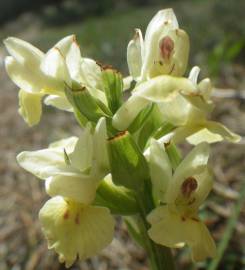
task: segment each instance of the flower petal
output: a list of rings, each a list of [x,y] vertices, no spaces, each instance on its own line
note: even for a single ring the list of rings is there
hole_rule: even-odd
[[[215,244],[208,231],[206,227],[202,222],[195,218],[191,219],[191,218],[186,219],[180,216],[169,211],[167,206],[163,206],[153,210],[148,219],[152,226],[148,232],[151,239],[155,242],[162,245],[169,247],[175,247],[180,243],[184,242],[192,248],[192,256],[195,261],[205,260],[208,257],[214,257],[216,254],[216,249]]]
[[[5,38],[4,43],[10,55],[12,55],[16,60],[18,62],[21,64],[26,65],[28,68],[33,69],[39,68],[39,66],[44,55],[44,53],[40,51],[40,50],[29,43],[23,40],[17,38],[11,37],[10,37],[6,39]]]
[[[19,112],[20,114],[30,127],[31,126],[38,124],[40,120],[42,112],[42,105],[41,103],[42,99],[42,95],[38,93],[29,93],[23,90],[20,90],[19,93]]]
[[[84,175],[80,173],[68,175],[66,174],[62,175],[62,172],[58,175],[50,177],[45,181],[45,185],[46,191],[49,195],[53,197],[59,195],[76,201],[81,203],[88,204],[92,203],[95,197],[98,180],[97,178],[94,178],[87,175]]]
[[[241,138],[240,136],[232,132],[227,128],[223,125],[217,122],[211,121],[207,121],[206,126],[207,127],[209,131],[213,133],[221,136],[222,138],[235,143],[235,142],[239,142]]]
[[[67,99],[66,97],[53,95],[49,95],[44,99],[44,103],[47,105],[50,105],[57,108],[61,110],[64,110],[72,113],[73,109],[70,103]]]
[[[41,179],[46,179],[51,176],[59,174],[74,174],[74,169],[66,165],[64,157],[64,149],[67,149],[68,153],[72,146],[67,145],[74,142],[74,136],[70,139],[63,140],[52,144],[50,148],[36,151],[26,151],[21,153],[17,156],[17,160],[21,167],[22,167],[29,172]],[[63,147],[62,145],[63,142]]]
[[[80,81],[81,66],[81,62],[82,60],[81,55],[80,48],[76,40],[76,39],[75,35],[69,49],[65,55],[66,61],[71,78],[77,81]]]
[[[148,74],[154,63],[155,56],[159,50],[158,45],[160,37],[164,35],[165,32],[167,34],[169,30],[173,30],[178,28],[178,22],[176,17],[172,9],[166,9],[158,11],[158,12],[152,19],[148,25],[146,30],[145,39],[144,56],[144,60],[142,68],[142,78],[143,80],[147,78]]]
[[[200,72],[200,68],[198,66],[194,66],[191,70],[189,74],[188,79],[192,81],[194,83],[192,84],[197,84],[198,78]]]
[[[114,221],[107,208],[91,206],[85,206],[81,204],[65,200],[59,196],[53,198],[46,202],[42,209],[40,210],[39,217],[43,227],[43,231],[48,241],[49,248],[54,248],[59,255],[60,262],[65,262],[66,266],[67,267],[71,266],[78,256],[82,260],[94,255],[95,255],[112,241],[114,226]]]
[[[127,61],[130,75],[135,79],[141,75],[141,71],[143,58],[143,49],[144,44],[143,43],[143,39],[142,34],[140,29],[135,29],[135,32],[134,37],[129,43],[127,49]]]
[[[101,118],[97,123],[93,139],[93,156],[94,164],[92,169],[96,175],[103,177],[108,173],[109,173],[109,160],[107,150],[107,138],[106,120],[105,118]]]
[[[39,75],[35,70],[30,71],[22,64],[18,62],[13,57],[9,56],[5,58],[5,66],[7,73],[14,83],[21,89],[25,89],[25,91],[32,93],[39,93],[43,86],[43,81]]]
[[[60,50],[56,47],[54,47],[49,50],[42,61],[40,68],[44,74],[60,82],[60,89],[52,89],[54,92],[54,90],[58,90],[59,91],[64,89],[65,85],[65,83],[69,85],[71,85],[71,79],[69,73],[68,68],[66,64],[65,59]]]
[[[67,36],[63,38],[55,44],[51,50],[54,48],[56,48],[60,51],[63,56],[66,56],[67,52],[69,51],[72,44],[76,38],[75,35],[70,35],[68,36]]]
[[[91,88],[95,88],[101,90],[103,90],[103,87],[101,73],[101,69],[99,65],[92,59],[88,58],[83,58],[81,62],[81,77],[82,83]]]
[[[80,171],[82,172],[90,168],[92,164],[93,138],[92,140],[91,127],[87,126],[80,137],[79,138],[75,146],[74,150],[69,156],[71,163],[72,166],[76,168]]]
[[[78,138],[74,136],[70,137],[56,141],[50,144],[49,143],[49,148],[54,148],[55,150],[56,151],[60,151],[58,152],[63,153],[65,148],[66,153],[69,154],[74,151],[75,146],[78,140]]]
[[[185,78],[179,78],[171,76],[166,75],[162,75],[154,78],[146,82],[142,83],[138,86],[134,90],[133,94],[144,98],[150,101],[159,103],[162,102],[166,102],[173,99],[177,94],[179,94],[180,90],[184,90],[190,92],[192,92],[196,90],[196,86],[189,80]]]
[[[177,95],[176,97],[173,97],[173,99],[167,102],[164,102],[158,103],[158,107],[161,113],[164,120],[173,124],[176,126],[182,125],[186,124],[189,119],[190,114],[192,109],[192,105],[181,95]]]
[[[168,189],[166,194],[166,198],[168,203],[175,202],[176,198],[178,198],[182,193],[182,189],[181,189],[183,182],[190,177],[194,177],[197,182],[197,189],[193,192],[198,193],[199,185],[199,181],[203,180],[203,178],[197,177],[201,174],[207,169],[207,164],[209,156],[209,145],[206,143],[201,143],[194,148],[185,158],[180,164],[175,171],[171,184]],[[206,184],[209,185],[208,181]]]
[[[145,108],[149,103],[149,101],[144,98],[134,95],[132,95],[118,110],[113,117],[112,123],[115,128],[119,130],[126,130],[127,128],[133,121],[141,110]]]
[[[161,200],[163,203],[165,198],[164,198],[168,185],[171,180],[172,176],[172,167],[169,159],[164,149],[164,145],[160,145],[156,140],[152,139],[151,141],[150,150],[149,163],[151,179],[153,186],[153,193],[156,199]]]

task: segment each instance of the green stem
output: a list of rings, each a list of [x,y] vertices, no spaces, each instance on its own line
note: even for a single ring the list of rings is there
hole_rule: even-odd
[[[148,253],[151,270],[173,270],[176,268],[175,267],[172,255],[170,249],[166,247],[158,245],[150,239],[148,234],[148,230],[150,227],[149,223],[147,222],[146,218],[150,211],[155,207],[154,204],[151,194],[150,190],[149,192],[142,194],[138,194],[137,199],[139,205],[140,211],[138,222],[139,229],[144,242],[144,247]]]

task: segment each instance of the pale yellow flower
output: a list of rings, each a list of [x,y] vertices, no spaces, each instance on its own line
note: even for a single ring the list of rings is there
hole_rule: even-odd
[[[207,78],[198,83],[197,82],[199,71],[199,67],[194,67],[190,73],[189,78],[182,78],[165,75],[158,76],[142,83],[138,84],[127,101],[122,105],[113,117],[113,126],[119,130],[123,130],[127,129],[141,111],[148,105],[152,103],[156,104],[163,122],[168,122],[176,127],[172,134],[172,140],[177,143],[187,138],[188,141],[193,144],[197,144],[204,141],[211,143],[223,140],[224,139],[234,142],[239,141],[240,137],[232,132],[220,123],[207,120],[208,114],[213,110],[213,104],[210,98],[212,87],[209,79]]]
[[[11,37],[6,39],[4,43],[8,51],[11,56],[7,56],[5,60],[5,65],[8,75],[21,90],[20,95],[20,113],[26,122],[31,126],[39,122],[41,115],[41,102],[43,97],[47,95],[44,101],[45,105],[51,105],[63,110],[72,111],[72,107],[65,95],[64,89],[68,86],[72,87],[73,81],[80,85],[88,89],[91,95],[97,98],[106,104],[106,99],[102,85],[101,70],[94,60],[87,58],[82,58],[79,46],[74,35],[70,35],[62,39],[57,43],[45,54],[41,51],[29,43],[17,38]],[[33,101],[33,107],[31,105]]]
[[[57,196],[47,201],[40,211],[39,216],[42,226],[43,231],[47,239],[49,248],[54,249],[59,255],[59,260],[61,263],[65,262],[66,267],[70,267],[78,257],[81,260],[86,259],[97,254],[112,241],[115,223],[113,218],[107,208],[89,205],[85,205],[59,196]]]
[[[215,244],[208,230],[203,222],[198,218],[198,209],[208,195],[212,187],[212,177],[207,166],[209,151],[209,147],[207,143],[203,143],[196,146],[186,157],[180,164],[172,176],[172,168],[164,149],[156,140],[151,140],[150,161],[149,159],[154,195],[156,199],[161,201],[163,205],[159,206],[150,213],[148,217],[151,227],[149,231],[149,235],[155,242],[171,248],[180,246],[180,243],[184,243],[191,247],[193,260],[198,261],[203,260],[208,257],[213,257],[217,254]]]
[[[68,268],[77,258],[84,259],[96,254],[103,248],[110,243],[113,237],[114,221],[107,208],[92,205],[96,195],[96,191],[100,183],[109,172],[109,168],[106,145],[107,136],[105,119],[103,117],[98,123],[93,133],[92,126],[87,126],[80,138],[72,137],[55,142],[50,145],[48,149],[30,152],[23,152],[17,156],[17,160],[22,167],[45,181],[45,187],[48,194],[53,197],[47,201],[40,211],[39,215],[44,233],[48,241],[49,248],[54,248],[59,255],[60,262],[64,262]]]
[[[136,29],[135,32],[134,38],[129,42],[127,50],[127,58],[130,74],[136,81],[141,82],[149,79],[153,77],[165,74],[176,76],[182,76],[186,69],[189,53],[189,39],[187,34],[183,30],[179,29],[178,21],[172,9],[165,9],[159,11],[151,20],[147,27],[144,40],[140,29]]]

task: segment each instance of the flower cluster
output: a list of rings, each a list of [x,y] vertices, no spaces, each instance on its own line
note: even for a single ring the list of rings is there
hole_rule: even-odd
[[[74,35],[65,37],[45,53],[25,41],[15,38],[7,38],[4,42],[10,56],[6,57],[5,64],[8,75],[19,88],[19,113],[30,126],[38,124],[42,113],[42,102],[68,112],[73,113],[82,129],[80,137],[72,137],[54,142],[46,149],[30,152],[22,152],[17,157],[20,166],[44,181],[47,194],[51,196],[40,211],[39,217],[50,248],[54,248],[59,255],[59,259],[69,267],[77,257],[84,259],[96,254],[112,241],[114,226],[113,214],[128,217],[127,224],[132,235],[144,244],[145,236],[136,225],[139,217],[145,219],[147,234],[155,243],[171,248],[180,247],[186,244],[191,247],[193,260],[198,261],[215,256],[216,252],[215,244],[207,228],[198,215],[199,208],[210,192],[213,180],[211,170],[208,165],[209,151],[209,144],[225,139],[236,143],[240,138],[220,123],[207,119],[214,106],[211,99],[212,85],[208,78],[198,81],[199,67],[193,67],[188,77],[184,77],[188,63],[189,51],[189,39],[187,33],[179,27],[176,17],[172,9],[166,9],[158,12],[149,23],[144,38],[140,30],[136,29],[133,39],[129,42],[127,50],[127,59],[130,75],[125,78],[117,71],[111,67],[100,64],[91,59],[82,57],[79,46]],[[195,146],[184,159],[180,156],[177,144],[186,141]]]

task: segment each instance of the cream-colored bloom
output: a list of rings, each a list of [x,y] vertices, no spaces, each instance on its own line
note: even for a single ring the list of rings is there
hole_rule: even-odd
[[[59,255],[59,259],[61,263],[65,262],[66,267],[70,267],[77,258],[82,260],[95,255],[112,241],[115,222],[108,209],[103,207],[85,205],[59,196],[57,196],[47,201],[40,211],[39,216],[42,226],[43,231],[48,241],[48,246],[51,250],[53,247]]]
[[[4,43],[8,51],[11,56],[7,56],[5,60],[5,65],[8,75],[21,90],[20,97],[20,113],[26,122],[31,126],[39,122],[41,115],[41,101],[44,95],[48,95],[45,99],[45,104],[54,106],[60,109],[68,111],[72,111],[72,107],[65,95],[64,90],[66,86],[72,87],[73,81],[88,88],[89,92],[94,96],[106,104],[106,100],[102,85],[101,70],[94,60],[86,58],[82,58],[79,46],[74,35],[70,35],[62,39],[57,43],[45,54],[31,44],[19,39],[12,37],[6,39]],[[38,104],[38,110],[32,108]],[[33,106],[30,105],[33,100]]]
[[[226,140],[233,142],[237,142],[240,140],[240,136],[232,132],[222,124],[215,121],[211,121],[207,119],[208,114],[212,111],[213,105],[211,100],[212,86],[210,80],[207,78],[198,83],[197,81],[200,70],[198,67],[193,67],[190,73],[189,78],[196,87],[194,92],[187,91],[178,96],[170,103],[161,104],[159,108],[163,115],[165,115],[167,120],[178,127],[173,132],[172,140],[176,143],[181,142],[184,138],[190,143],[196,145],[202,142],[214,143],[219,141]]]
[[[47,193],[51,196],[61,195],[82,203],[88,204],[92,202],[95,196],[97,186],[104,176],[108,174],[108,167],[109,169],[106,145],[106,132],[105,119],[101,119],[97,125],[93,135],[90,127],[87,127],[80,138],[73,137],[53,143],[46,149],[30,152],[23,152],[16,157],[20,165],[26,170],[32,173],[39,178],[45,180],[46,189]]]
[[[60,262],[64,262],[68,268],[77,258],[84,259],[96,254],[103,248],[110,243],[113,237],[114,221],[107,208],[91,205],[95,197],[97,188],[100,182],[108,173],[108,161],[106,145],[106,140],[107,136],[105,118],[99,120],[94,132],[91,126],[87,126],[80,138],[73,137],[61,140],[51,144],[48,149],[31,152],[24,152],[18,155],[17,159],[20,165],[25,169],[40,178],[45,180],[46,192],[54,198],[49,199],[40,211],[39,215],[44,233],[48,241],[49,248],[54,248],[59,255]]]
[[[129,42],[127,50],[127,58],[130,74],[136,81],[140,82],[159,75],[167,74],[175,76],[182,76],[186,69],[189,53],[189,39],[187,34],[183,30],[179,29],[178,21],[172,9],[165,9],[159,11],[152,19],[147,27],[144,40],[140,29],[136,29],[135,32],[134,38]]]
[[[189,78],[180,78],[167,75],[158,76],[136,86],[130,97],[119,109],[113,117],[113,123],[114,127],[120,130],[126,130],[143,108],[144,109],[148,104],[153,103],[157,104],[160,113],[163,120],[172,124],[177,127],[172,133],[172,138],[176,143],[181,141],[186,138],[190,143],[195,144],[205,141],[211,143],[223,140],[224,139],[234,142],[239,141],[240,137],[233,133],[220,123],[207,120],[207,115],[212,111],[213,107],[212,101],[210,99],[212,88],[209,78],[207,78],[198,83],[197,80],[200,69],[198,67],[194,67],[190,73]]]
[[[149,214],[148,221],[152,224],[149,233],[150,237],[157,243],[170,247],[177,247],[181,243],[185,243],[191,247],[192,251],[192,258],[196,261],[204,260],[207,257],[213,257],[217,254],[215,244],[206,227],[202,221],[198,217],[198,209],[208,195],[212,187],[212,177],[207,166],[209,151],[209,147],[207,143],[200,144],[193,149],[180,164],[172,176],[172,168],[163,147],[156,141],[152,139],[150,151],[150,164],[152,181],[155,186],[155,190],[160,190],[155,195],[164,205],[158,207]]]
[[[133,121],[138,114],[143,109],[149,104],[153,102],[157,104],[161,107],[166,104],[170,104],[174,100],[176,96],[178,96],[180,91],[184,89],[189,92],[195,92],[196,87],[189,79],[185,78],[179,78],[167,75],[162,75],[151,79],[136,86],[130,97],[119,109],[116,113],[113,118],[113,126],[119,130],[125,130]],[[168,115],[163,115],[165,121],[168,120]],[[187,108],[183,108],[184,110],[189,109]],[[176,109],[181,109],[177,107]]]

